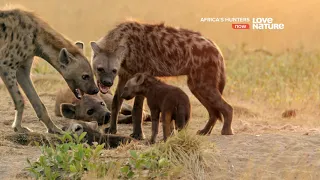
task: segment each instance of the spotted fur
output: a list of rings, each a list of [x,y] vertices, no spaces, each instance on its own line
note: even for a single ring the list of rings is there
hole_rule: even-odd
[[[119,75],[119,81],[113,104],[110,133],[116,133],[117,129],[117,116],[123,100],[119,97],[125,84],[134,74],[139,73],[146,72],[154,76],[176,76],[185,75],[189,77],[187,83],[191,91],[209,112],[209,120],[204,129],[197,132],[200,134],[209,134],[217,119],[223,115],[224,119],[224,125],[221,132],[224,136],[233,134],[231,126],[233,115],[233,108],[222,97],[222,95],[226,80],[224,60],[222,54],[217,45],[197,32],[181,28],[175,28],[161,24],[145,24],[132,21],[128,21],[119,24],[106,35],[96,42],[91,42],[91,46],[93,50],[93,55],[92,62],[95,74],[99,82],[100,79],[108,79],[113,82],[115,75]],[[144,138],[141,122],[141,108],[144,97],[136,96],[133,115],[134,127],[132,136],[140,139]]]
[[[89,94],[96,94],[98,89],[93,80],[93,74],[89,63],[79,48],[73,44],[63,36],[48,25],[48,24],[33,13],[19,8],[7,8],[0,10],[0,75],[10,94],[14,102],[16,111],[15,115],[15,119],[12,126],[14,131],[23,132],[28,132],[29,130],[21,126],[21,122],[24,108],[24,101],[19,89],[18,84],[22,88],[32,105],[38,117],[46,126],[49,132],[54,133],[61,133],[61,129],[56,126],[51,120],[45,107],[36,92],[30,78],[30,71],[34,56],[38,56],[42,58],[52,65],[66,80],[71,90],[76,94],[76,88]],[[78,47],[83,47],[83,43],[78,43]],[[86,76],[85,80],[81,77]]]

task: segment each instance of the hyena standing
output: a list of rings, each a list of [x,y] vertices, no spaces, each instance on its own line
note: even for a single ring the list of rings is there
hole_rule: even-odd
[[[34,56],[38,56],[42,58],[52,65],[64,78],[75,95],[79,97],[81,93],[95,94],[99,91],[93,80],[93,74],[89,63],[78,47],[74,45],[53,29],[45,22],[32,13],[17,8],[13,9],[0,10],[0,75],[10,94],[15,104],[15,118],[12,126],[15,132],[28,132],[29,130],[21,126],[21,122],[24,109],[24,103],[23,98],[19,90],[18,85],[22,88],[32,105],[38,117],[45,125],[50,133],[60,133],[63,131],[53,123],[50,118],[45,107],[36,92],[30,78],[30,71]],[[79,47],[83,48],[83,43],[78,43]]]
[[[223,135],[232,135],[233,133],[231,126],[233,115],[233,108],[222,97],[222,93],[225,86],[226,77],[224,60],[222,54],[217,46],[199,33],[191,31],[186,29],[169,27],[162,24],[151,25],[128,21],[120,24],[109,32],[108,34],[96,42],[91,42],[91,46],[94,52],[92,61],[95,75],[97,76],[98,85],[102,91],[113,85],[114,76],[119,75],[119,80],[112,107],[112,115],[111,126],[109,130],[110,133],[116,133],[117,129],[117,116],[123,100],[120,96],[127,81],[130,78],[135,74],[141,72],[147,72],[154,76],[171,76],[188,75],[187,84],[191,91],[209,112],[209,120],[204,128],[197,133],[200,134],[210,134],[212,129],[215,124],[217,119],[221,119],[221,112],[224,117],[224,124],[221,133]],[[142,131],[141,118],[142,107],[144,98],[140,96],[136,96],[134,104],[133,120],[134,124],[132,136],[139,139],[143,139],[144,135]]]

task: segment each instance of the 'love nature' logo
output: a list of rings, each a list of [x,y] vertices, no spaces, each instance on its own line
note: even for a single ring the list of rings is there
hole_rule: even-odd
[[[263,30],[283,30],[284,28],[284,24],[282,23],[274,23],[274,22],[273,18],[268,17],[264,18],[260,18],[260,17],[251,19],[246,17],[231,17],[233,18],[228,17],[224,17],[220,18],[216,17],[214,18],[202,18],[201,17],[200,22],[204,22],[223,23],[232,23],[232,28],[235,29],[244,29]],[[251,20],[251,25],[250,23]]]
[[[263,30],[267,29],[269,30],[273,30],[280,29],[280,30],[284,29],[284,24],[282,23],[273,23],[273,18],[252,18],[252,29]]]

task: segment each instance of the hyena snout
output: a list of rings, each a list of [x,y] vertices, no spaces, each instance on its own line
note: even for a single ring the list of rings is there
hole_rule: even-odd
[[[135,96],[133,95],[128,91],[124,91],[121,95],[120,97],[126,100],[129,100],[133,98]]]
[[[113,81],[109,79],[105,79],[101,80],[101,82],[104,86],[111,87],[113,85]]]
[[[101,125],[109,123],[111,117],[111,113],[110,112],[106,112],[105,116],[104,117],[104,121],[102,123],[98,123],[98,125]]]
[[[98,93],[99,91],[98,87],[93,87],[95,88],[91,88],[88,92],[88,94],[93,95]]]
[[[71,124],[69,127],[67,126],[62,127],[62,130],[65,131],[71,132],[73,134],[77,134],[79,137],[84,131],[84,129],[82,125],[77,123],[73,123],[75,124]]]

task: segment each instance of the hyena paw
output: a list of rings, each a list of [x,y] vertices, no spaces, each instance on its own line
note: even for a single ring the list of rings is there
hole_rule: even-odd
[[[108,127],[104,129],[104,132],[107,134],[116,134],[117,132],[117,130],[113,128]]]
[[[144,140],[145,138],[145,137],[144,133],[133,133],[129,136],[131,137],[138,140]]]
[[[155,144],[156,143],[156,139],[155,138],[151,138],[149,141],[150,144]]]
[[[233,130],[230,128],[227,129],[226,127],[226,129],[222,129],[221,134],[224,135],[234,135]]]
[[[64,131],[61,129],[57,127],[53,127],[55,128],[51,128],[47,130],[47,133],[54,134],[60,134],[60,135],[64,134]]]
[[[26,127],[15,127],[13,128],[15,132],[21,133],[25,133],[34,132],[32,130]]]
[[[198,130],[196,134],[199,135],[209,135],[210,133],[210,131],[205,129],[201,129],[203,130]]]

